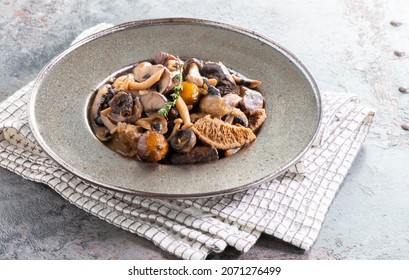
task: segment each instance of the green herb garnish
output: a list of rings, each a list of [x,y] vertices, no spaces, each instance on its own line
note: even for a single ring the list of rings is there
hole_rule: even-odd
[[[176,82],[173,88],[174,93],[170,94],[171,98],[172,96],[173,101],[169,101],[165,103],[165,104],[157,113],[163,117],[167,117],[168,113],[169,113],[170,109],[176,105],[176,100],[180,97],[180,93],[183,89],[183,86],[181,85],[182,79],[182,70],[183,64],[179,63],[179,57],[177,57],[176,70],[180,72],[173,78]]]

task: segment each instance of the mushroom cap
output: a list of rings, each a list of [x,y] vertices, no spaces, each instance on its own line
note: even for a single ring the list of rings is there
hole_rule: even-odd
[[[154,112],[156,112],[164,106],[167,101],[167,98],[162,94],[158,92],[153,90],[149,90],[148,92],[140,96],[139,99],[145,113],[150,114]]]
[[[237,107],[242,99],[243,98],[238,95],[233,93],[230,93],[225,95],[224,94],[223,98],[227,104],[233,107]]]
[[[119,91],[108,103],[108,104],[111,108],[113,113],[117,114],[121,114],[123,117],[127,117],[131,115],[132,115],[133,101],[131,94],[128,93],[123,91]]]
[[[192,150],[196,143],[196,136],[192,130],[191,128],[184,128],[179,130],[174,134],[170,137],[169,141],[170,145],[174,151],[182,153],[186,153]]]
[[[159,161],[165,157],[168,151],[169,147],[168,143],[163,135],[157,132],[152,130],[148,130],[140,137],[137,143],[137,149],[138,155],[142,160],[150,162],[155,162]]]
[[[156,131],[161,134],[165,134],[168,130],[167,121],[164,117],[156,113],[152,113],[149,117],[139,119],[136,123],[138,125],[147,130],[152,130]]]
[[[160,71],[164,71],[160,77],[151,87],[160,93],[166,93],[171,87],[172,79],[170,71],[164,66],[160,64],[154,65],[148,62],[140,62],[133,70],[134,80],[140,83],[145,81]]]

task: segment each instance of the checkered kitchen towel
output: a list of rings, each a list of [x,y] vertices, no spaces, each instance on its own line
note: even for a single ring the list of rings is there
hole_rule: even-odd
[[[85,183],[62,168],[46,155],[35,141],[28,124],[26,108],[28,98],[34,83],[30,83],[0,104],[0,165],[27,179],[46,184],[73,204],[110,223],[150,240],[162,249],[183,259],[205,259],[210,252],[222,252],[227,246],[231,246],[242,252],[248,251],[263,232],[281,239],[303,249],[308,250],[316,239],[328,209],[362,144],[368,132],[374,113],[367,107],[359,103],[358,99],[352,95],[326,92],[322,93],[323,119],[319,137],[320,143],[309,150],[300,164],[279,177],[243,192],[218,197],[189,200],[169,200],[146,198],[110,191]],[[77,39],[111,26],[106,24],[101,24],[83,33]],[[305,174],[300,174],[301,169],[305,168]]]

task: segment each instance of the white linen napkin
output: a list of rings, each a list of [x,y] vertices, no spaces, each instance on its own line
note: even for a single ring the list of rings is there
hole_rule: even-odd
[[[107,190],[84,182],[61,167],[45,154],[35,140],[28,124],[26,109],[27,101],[33,86],[33,81],[0,104],[0,165],[29,180],[45,183],[74,205],[110,223],[150,240],[160,248],[183,259],[205,259],[210,252],[222,252],[227,246],[231,246],[242,252],[246,252],[254,245],[261,233],[269,234],[306,250],[310,249],[317,237],[329,207],[360,148],[368,132],[374,113],[370,108],[359,103],[358,98],[350,94],[329,92],[322,92],[323,118],[317,143],[306,153],[303,160],[279,177],[243,192],[210,198],[175,200],[145,198]],[[74,42],[93,33],[112,26],[104,23],[82,32]]]

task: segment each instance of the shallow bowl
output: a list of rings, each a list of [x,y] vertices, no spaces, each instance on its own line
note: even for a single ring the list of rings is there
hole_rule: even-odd
[[[54,58],[40,73],[29,101],[29,120],[34,136],[45,152],[65,169],[86,181],[105,188],[143,196],[170,198],[192,198],[233,193],[258,185],[279,175],[299,160],[313,142],[320,124],[321,110],[319,90],[311,74],[300,60],[288,50],[272,40],[254,32],[234,26],[212,21],[182,18],[170,18],[129,22],[102,31],[84,39]],[[88,106],[99,83],[114,72],[126,66],[139,61],[153,58],[157,51],[164,51],[184,57],[194,57],[206,60],[221,61],[228,67],[246,76],[263,82],[260,88],[265,95],[267,118],[254,143],[232,156],[212,163],[177,166],[147,163],[126,158],[110,150],[94,136],[88,121]]]

